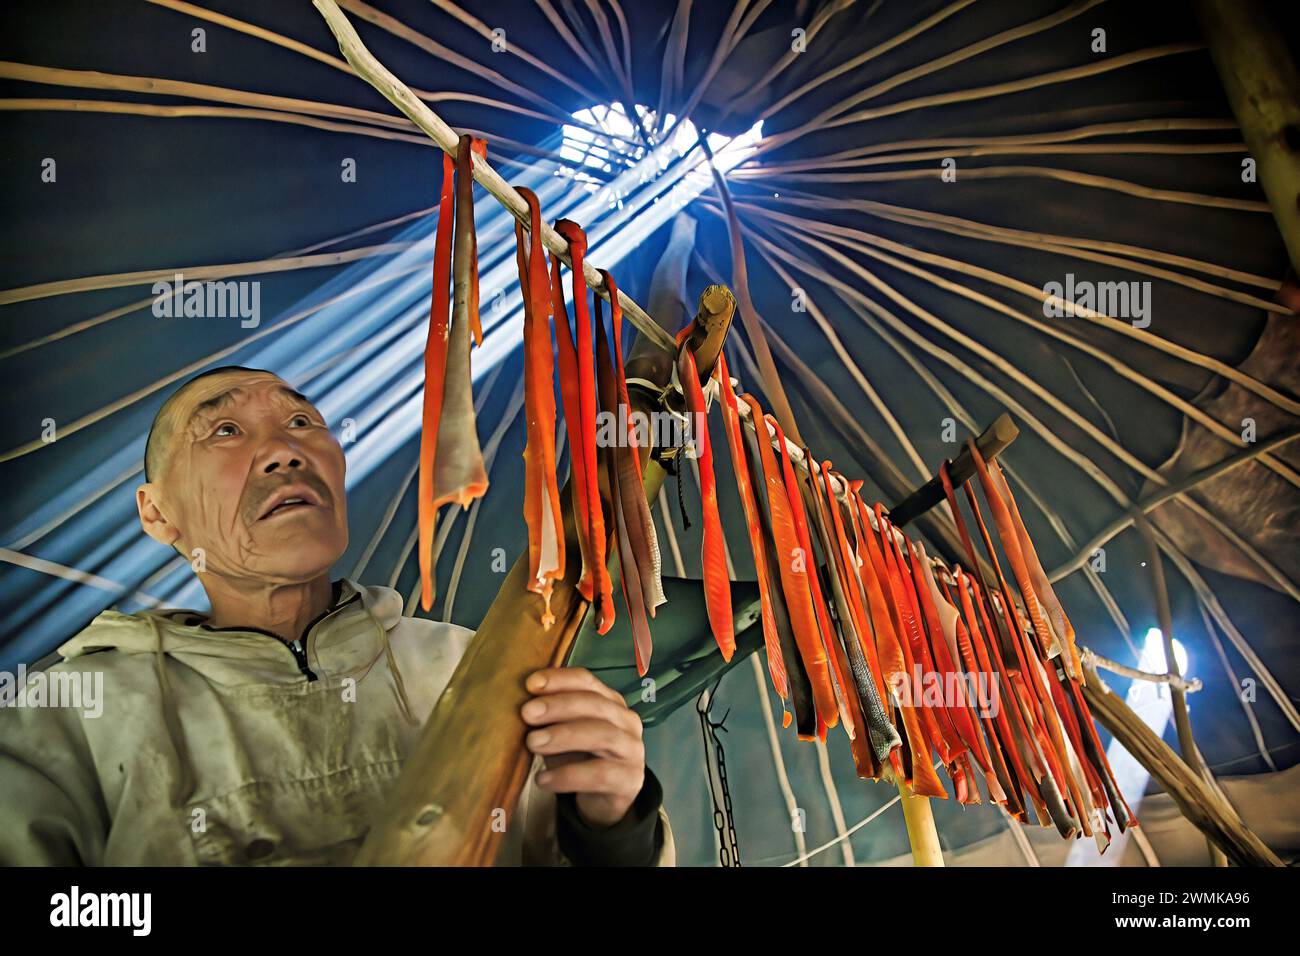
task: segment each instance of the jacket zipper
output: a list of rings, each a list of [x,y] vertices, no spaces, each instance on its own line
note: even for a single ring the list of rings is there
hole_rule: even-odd
[[[307,678],[309,682],[317,680],[317,675],[310,669],[307,656],[306,645],[305,639],[299,639],[291,642],[287,645],[293,654],[300,670]]]
[[[312,632],[318,624],[335,612],[352,604],[360,598],[360,593],[355,593],[347,601],[333,604],[307,625],[305,632],[299,639],[288,643],[277,635],[257,628],[233,627],[213,628],[203,624],[204,629],[215,632],[227,631],[238,632],[250,632],[262,634],[273,639],[290,650],[301,673],[311,682],[316,681],[319,677],[310,669],[307,653],[307,644]]]

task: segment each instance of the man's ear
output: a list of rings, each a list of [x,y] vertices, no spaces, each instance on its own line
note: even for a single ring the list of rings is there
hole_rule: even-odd
[[[144,483],[136,490],[136,502],[142,529],[152,538],[162,544],[171,547],[180,538],[180,529],[169,520],[162,510],[161,490],[156,483]]]

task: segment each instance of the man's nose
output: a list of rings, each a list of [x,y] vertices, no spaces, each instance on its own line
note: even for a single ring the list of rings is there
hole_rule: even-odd
[[[282,438],[275,438],[267,442],[261,453],[260,467],[264,474],[269,474],[279,471],[292,471],[304,468],[306,464],[304,454],[291,443]]]

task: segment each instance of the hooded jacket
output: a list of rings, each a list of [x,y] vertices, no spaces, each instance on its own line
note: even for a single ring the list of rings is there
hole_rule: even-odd
[[[424,725],[474,633],[456,625],[402,616],[402,597],[392,588],[362,586],[343,578],[334,605],[309,626],[299,649],[258,630],[207,628],[204,615],[191,610],[105,611],[58,650],[63,660],[38,675],[48,690],[81,687],[88,695],[79,706],[11,706],[0,707],[0,864],[73,865],[346,865],[351,863],[377,813],[381,812]],[[496,861],[500,865],[570,865],[556,838],[555,795],[532,784],[543,761],[536,758],[513,818],[507,819]],[[666,812],[660,807],[662,842],[655,865],[675,865],[675,850]]]

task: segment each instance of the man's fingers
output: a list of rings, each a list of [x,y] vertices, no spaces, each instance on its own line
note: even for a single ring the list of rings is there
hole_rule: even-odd
[[[626,707],[623,697],[600,680],[586,668],[576,667],[545,668],[530,674],[525,683],[526,689],[536,695],[570,691],[586,691],[598,693],[619,704]]]
[[[620,702],[611,701],[608,697],[593,691],[574,691],[533,698],[521,708],[521,715],[525,722],[534,727],[581,719],[594,719],[609,723],[641,736],[641,719]]]
[[[547,790],[558,793],[598,794],[625,798],[639,793],[644,783],[644,764],[594,758],[589,760],[570,763],[554,769],[549,769],[538,775],[537,784]]]
[[[526,736],[526,746],[535,754],[552,755],[578,751],[591,755],[612,759],[644,762],[644,746],[641,737],[608,722],[600,720],[583,719],[550,725],[531,732]]]

